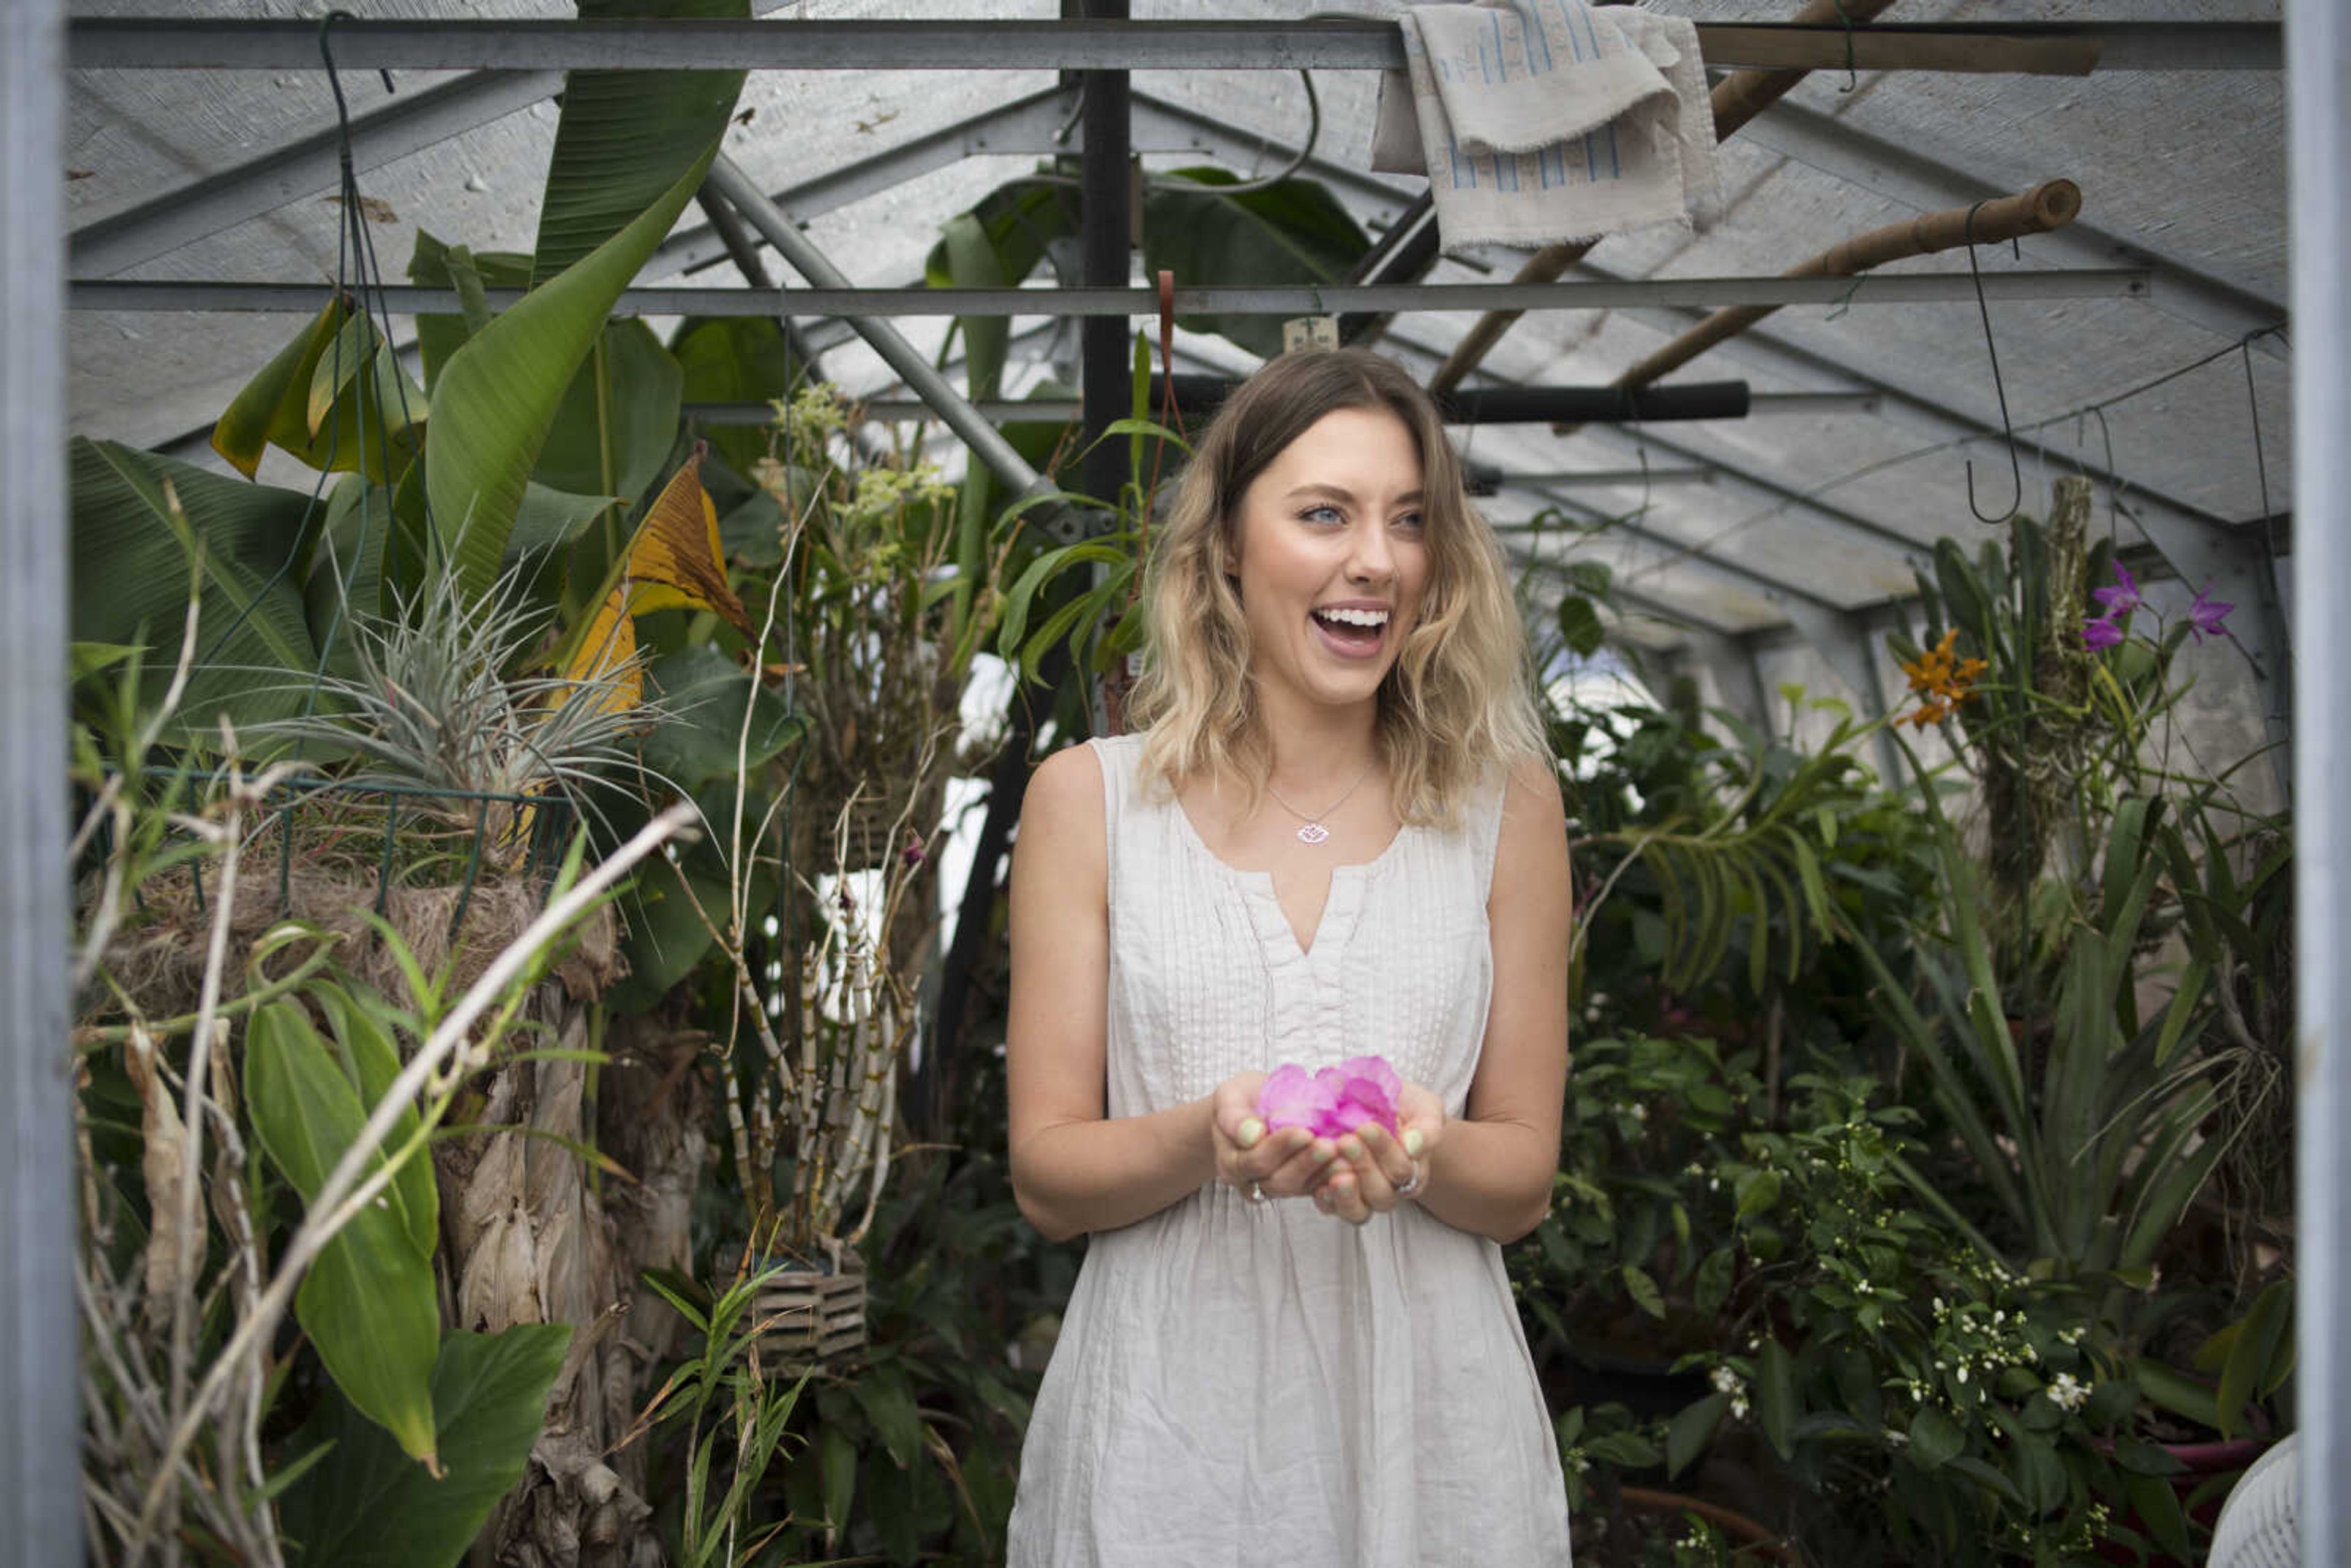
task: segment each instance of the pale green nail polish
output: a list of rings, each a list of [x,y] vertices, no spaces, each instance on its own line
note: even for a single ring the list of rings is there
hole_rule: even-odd
[[[1319,1164],[1327,1163],[1337,1155],[1338,1150],[1334,1145],[1326,1145],[1317,1147],[1312,1157]]]
[[[1236,1141],[1243,1149],[1254,1147],[1264,1135],[1265,1128],[1262,1122],[1255,1118],[1244,1120],[1238,1130]]]
[[[1417,1129],[1412,1129],[1405,1132],[1402,1142],[1405,1151],[1408,1155],[1416,1158],[1420,1154],[1425,1141],[1423,1134]]]

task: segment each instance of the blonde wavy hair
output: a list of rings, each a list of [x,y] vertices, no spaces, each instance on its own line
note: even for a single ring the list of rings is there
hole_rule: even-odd
[[[1423,526],[1429,569],[1416,622],[1379,689],[1375,738],[1390,771],[1393,809],[1407,825],[1454,825],[1469,793],[1495,769],[1546,748],[1531,691],[1525,639],[1501,551],[1492,530],[1472,507],[1435,402],[1397,363],[1363,350],[1297,351],[1270,361],[1230,395],[1201,440],[1185,472],[1148,569],[1146,659],[1128,707],[1136,725],[1148,727],[1142,764],[1144,779],[1172,791],[1195,778],[1230,775],[1261,792],[1272,760],[1251,677],[1252,648],[1237,587],[1241,502],[1250,485],[1296,437],[1336,409],[1383,410],[1396,414],[1414,437],[1423,473]]]

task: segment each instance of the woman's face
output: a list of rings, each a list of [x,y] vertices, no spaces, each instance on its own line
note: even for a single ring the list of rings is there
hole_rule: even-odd
[[[1429,567],[1423,530],[1422,467],[1411,431],[1397,415],[1382,407],[1333,410],[1300,434],[1250,484],[1239,502],[1238,583],[1261,698],[1277,706],[1288,695],[1321,706],[1371,703],[1415,622]]]

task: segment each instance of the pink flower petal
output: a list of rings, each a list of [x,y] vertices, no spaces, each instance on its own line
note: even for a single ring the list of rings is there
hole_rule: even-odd
[[[1338,1071],[1347,1078],[1367,1079],[1378,1085],[1392,1105],[1400,1100],[1403,1086],[1401,1078],[1384,1059],[1376,1054],[1352,1058],[1339,1064]]]
[[[1270,1132],[1301,1125],[1322,1134],[1319,1128],[1337,1103],[1337,1092],[1296,1064],[1282,1064],[1270,1074],[1260,1090],[1256,1108]]]

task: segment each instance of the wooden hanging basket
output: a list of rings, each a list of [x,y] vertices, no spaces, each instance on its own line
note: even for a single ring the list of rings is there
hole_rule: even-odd
[[[762,1364],[771,1370],[793,1375],[812,1366],[842,1366],[859,1360],[867,1343],[867,1287],[862,1258],[846,1248],[841,1260],[754,1260],[754,1271],[783,1265],[756,1291],[750,1321],[763,1326],[758,1343]]]

